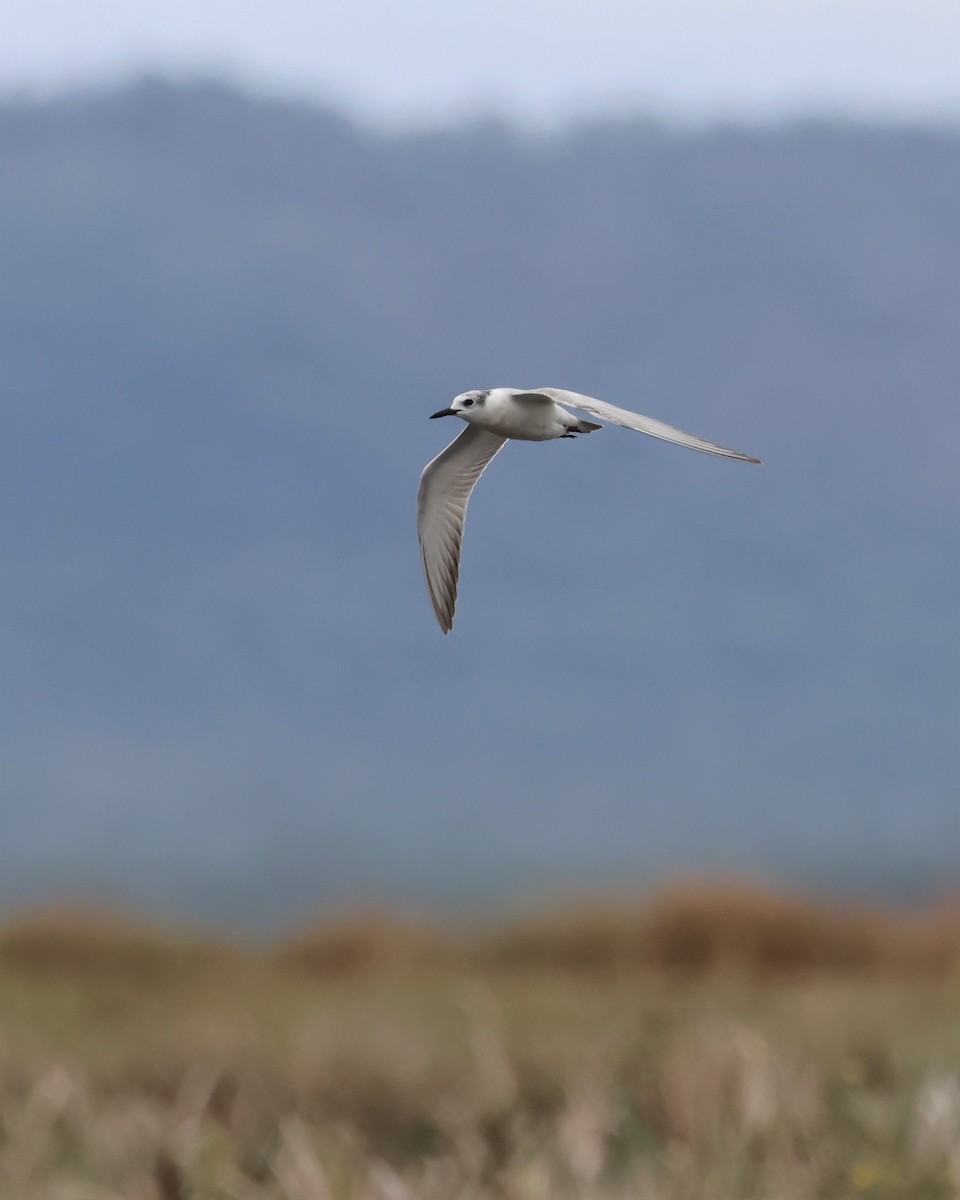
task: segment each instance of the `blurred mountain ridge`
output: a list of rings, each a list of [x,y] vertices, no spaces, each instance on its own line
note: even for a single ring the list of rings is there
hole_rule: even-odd
[[[359,896],[468,907],[584,882],[628,882],[685,868],[756,869],[840,890],[920,892],[956,876],[960,839],[955,728],[958,696],[957,380],[960,376],[960,130],[811,123],[677,132],[644,120],[586,124],[546,138],[487,123],[422,134],[383,135],[316,107],[268,101],[219,85],[150,81],[113,92],[0,105],[0,339],[6,431],[2,472],[6,836],[0,849],[0,903],[81,889],[204,916],[276,921],[320,901]],[[715,462],[615,430],[563,445],[507,447],[471,504],[457,629],[441,639],[422,589],[413,523],[417,474],[456,430],[424,418],[466,387],[555,385],[592,393],[765,458],[763,469]]]

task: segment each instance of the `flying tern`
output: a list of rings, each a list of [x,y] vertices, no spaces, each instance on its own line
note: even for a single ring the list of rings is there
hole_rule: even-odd
[[[418,533],[428,592],[438,621],[445,635],[452,629],[457,596],[462,537],[468,501],[479,477],[508,440],[539,441],[573,437],[603,428],[600,424],[574,416],[568,406],[610,423],[703,452],[752,463],[760,463],[760,459],[717,445],[656,420],[578,393],[554,388],[517,389],[503,387],[487,390],[469,390],[455,397],[450,406],[432,414],[431,419],[455,415],[467,424],[465,430],[423,469],[418,492]]]

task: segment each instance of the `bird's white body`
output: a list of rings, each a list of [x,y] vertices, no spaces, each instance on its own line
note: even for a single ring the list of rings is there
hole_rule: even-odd
[[[471,424],[506,438],[528,441],[541,441],[552,440],[572,431],[588,432],[580,428],[584,424],[554,401],[544,397],[544,402],[535,402],[517,397],[531,397],[540,393],[524,392],[508,388],[497,388],[484,393],[469,392],[455,398],[452,407],[455,414]],[[473,399],[471,407],[459,407],[466,399]]]
[[[711,454],[757,463],[757,459],[690,435],[664,423],[578,393],[550,388],[525,389],[498,388],[461,393],[448,408],[434,413],[433,417],[456,416],[467,422],[467,428],[422,471],[418,499],[418,531],[428,591],[440,626],[446,634],[452,627],[456,601],[463,527],[470,494],[483,471],[507,440],[545,441],[599,430],[602,425],[575,417],[564,404],[612,423]]]

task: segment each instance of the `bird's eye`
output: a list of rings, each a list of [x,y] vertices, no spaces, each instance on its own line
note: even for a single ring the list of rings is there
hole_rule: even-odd
[[[466,407],[472,406],[474,402],[472,398],[468,398],[463,401],[463,406]]]

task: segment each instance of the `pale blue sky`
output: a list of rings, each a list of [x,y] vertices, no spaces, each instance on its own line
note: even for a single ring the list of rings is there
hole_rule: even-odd
[[[381,121],[437,124],[479,109],[541,123],[577,113],[641,108],[698,119],[732,115],[763,119],[797,111],[836,112],[899,117],[960,115],[960,2],[951,0],[682,0],[631,3],[614,0],[364,0],[350,4],[297,0],[4,0],[0,44],[0,89],[41,89],[126,75],[142,69],[214,73],[278,91],[319,95]]]

